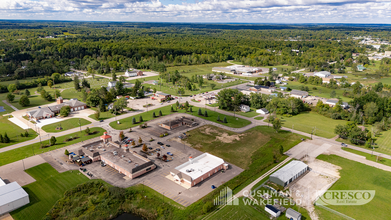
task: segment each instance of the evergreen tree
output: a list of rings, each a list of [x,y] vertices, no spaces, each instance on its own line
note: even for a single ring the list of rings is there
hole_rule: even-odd
[[[217,121],[220,121],[220,116],[218,114],[217,118]]]
[[[27,130],[26,129],[24,136],[27,137],[29,136],[29,134]]]
[[[171,106],[171,112],[174,112],[173,106]]]
[[[21,137],[24,137],[24,133],[21,133]]]
[[[189,111],[192,112],[192,108],[191,106]]]
[[[136,124],[136,120],[133,116],[132,120],[132,124]]]
[[[225,117],[224,116],[223,123],[227,123],[227,118]]]
[[[198,110],[198,115],[202,115],[202,112],[200,107]]]
[[[155,118],[156,117],[155,112],[153,112],[152,117]]]
[[[206,110],[205,109],[204,117],[208,117],[208,114]]]
[[[28,89],[25,90],[25,95],[28,96],[30,96],[30,93]]]
[[[140,123],[143,122],[143,119],[141,115],[140,115],[139,119]]]
[[[6,132],[5,131],[4,138],[4,143],[9,143],[10,141],[10,140]]]
[[[159,116],[163,116],[162,112],[163,111],[159,110]]]
[[[56,141],[56,137],[54,136],[52,136],[50,140],[50,142],[51,146],[55,145],[57,140]]]
[[[4,140],[3,135],[0,134],[0,143],[4,143]]]

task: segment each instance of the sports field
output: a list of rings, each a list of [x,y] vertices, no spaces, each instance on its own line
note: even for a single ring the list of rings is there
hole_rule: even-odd
[[[340,157],[333,155],[321,155],[317,158],[341,167],[340,174],[341,177],[329,190],[375,190],[376,192],[374,199],[365,205],[356,206],[352,205],[348,206],[333,206],[329,205],[328,207],[356,219],[379,219],[377,220],[389,219],[389,212],[380,210],[389,210],[389,205],[391,202],[391,189],[389,184],[391,181],[391,176],[389,172],[385,171]],[[327,216],[320,215],[321,219],[328,219]],[[320,213],[324,213],[323,209]]]
[[[56,202],[56,201],[62,197],[65,191],[74,187],[89,180],[86,176],[80,174],[79,171],[68,171],[63,173],[59,173],[52,167],[47,163],[45,163],[26,170],[26,172],[34,178],[36,182],[27,185],[23,187],[29,195],[30,203],[27,205],[10,213],[15,220],[38,219],[43,219],[45,215],[52,207]]]

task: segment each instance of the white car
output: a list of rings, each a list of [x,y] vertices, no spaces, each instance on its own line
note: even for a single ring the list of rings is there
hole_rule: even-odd
[[[160,147],[163,149],[165,149],[165,147],[161,145]]]

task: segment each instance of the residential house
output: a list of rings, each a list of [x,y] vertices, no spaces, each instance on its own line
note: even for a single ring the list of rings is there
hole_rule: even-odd
[[[325,104],[329,105],[330,107],[334,107],[339,101],[338,99],[330,99],[326,100]],[[345,109],[349,107],[348,103],[346,102],[342,102],[341,107]]]
[[[135,69],[128,69],[127,71],[126,69],[125,76],[128,77],[143,76],[143,72],[139,70]]]
[[[257,109],[256,112],[261,114],[264,115],[269,114],[268,110],[265,108],[260,108],[262,109]]]
[[[240,110],[243,112],[250,112],[251,110],[249,106],[247,105],[242,105],[244,104],[240,105]]]
[[[108,82],[108,87],[107,88],[108,90],[112,88],[115,88],[115,84],[116,86],[117,81],[110,81],[112,82]]]
[[[299,90],[293,90],[290,92],[290,96],[292,97],[299,98],[304,98],[308,96],[308,92]]]
[[[257,86],[250,87],[249,90],[255,92],[266,92],[271,93],[275,91],[275,88],[269,87],[268,86],[256,85]]]

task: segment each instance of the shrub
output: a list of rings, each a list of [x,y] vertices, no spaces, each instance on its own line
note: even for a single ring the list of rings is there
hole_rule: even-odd
[[[21,133],[21,137],[24,137],[24,133]]]
[[[223,123],[227,123],[227,118],[225,117],[224,116]]]
[[[140,123],[143,122],[143,119],[141,115],[140,114],[139,119]]]
[[[6,132],[5,131],[4,138],[4,143],[9,143],[10,142],[10,138],[8,136]]]
[[[134,116],[132,119],[132,124],[136,124],[136,120]]]
[[[70,111],[70,106],[63,106],[60,111],[60,116],[65,117],[67,117],[69,115]]]
[[[205,214],[211,211],[213,208],[214,207],[211,201],[206,202],[203,206],[203,211]]]
[[[153,112],[152,117],[155,118],[156,117],[155,112]]]
[[[51,146],[55,145],[57,140],[56,140],[55,136],[52,136],[50,140],[50,144]]]
[[[159,116],[163,116],[162,112],[163,111],[159,110]]]
[[[217,118],[217,121],[220,121],[220,116],[218,114]]]
[[[200,107],[198,110],[198,115],[202,115],[202,112]]]
[[[26,129],[24,136],[27,137],[29,136],[29,134],[27,130]]]
[[[28,97],[25,95],[21,96],[21,97],[19,101],[19,104],[24,107],[30,105],[30,101]]]
[[[68,156],[69,154],[69,152],[66,148],[64,154]]]

